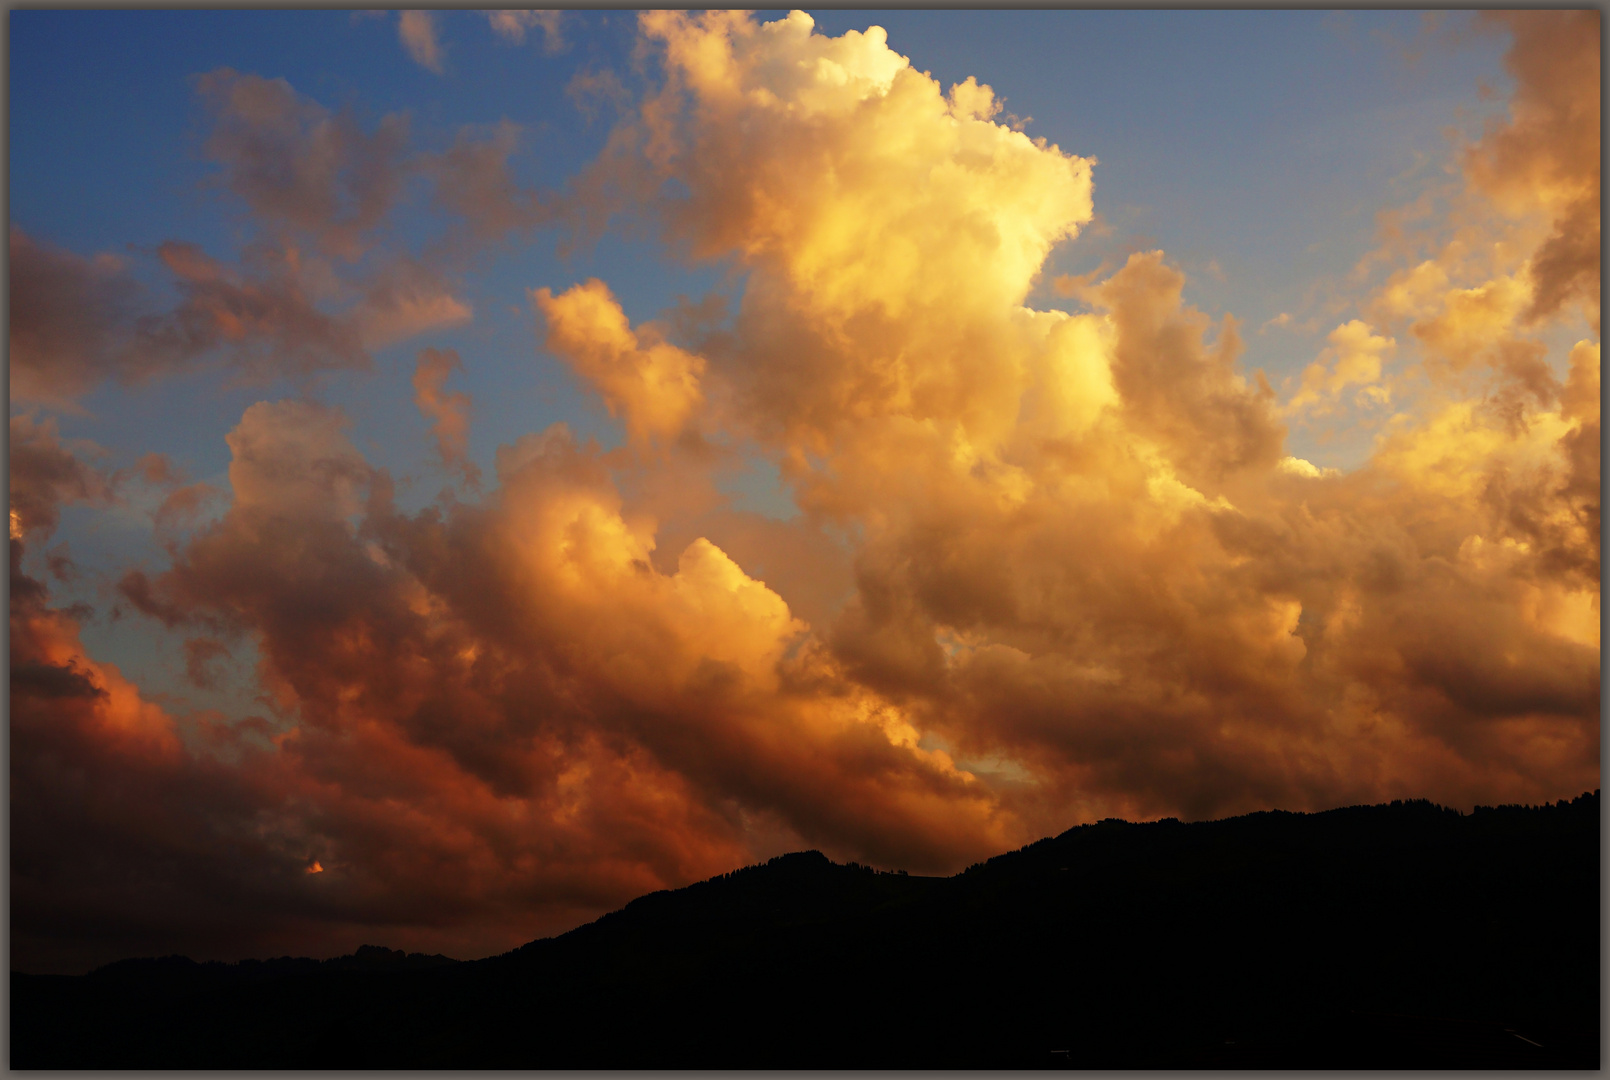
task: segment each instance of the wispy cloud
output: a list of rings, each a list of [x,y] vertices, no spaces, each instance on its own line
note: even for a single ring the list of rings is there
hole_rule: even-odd
[[[559,53],[567,47],[561,28],[564,12],[557,10],[531,10],[505,9],[486,12],[491,26],[499,36],[516,43],[523,43],[528,29],[536,28],[541,32],[543,52],[551,55]]]
[[[398,31],[400,40],[411,58],[421,66],[437,74],[443,74],[442,50],[437,35],[435,19],[431,12],[418,9],[409,9],[399,13]]]

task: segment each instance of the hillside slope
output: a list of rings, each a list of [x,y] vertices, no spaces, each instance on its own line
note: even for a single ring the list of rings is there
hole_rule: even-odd
[[[1597,792],[1551,806],[1482,808],[1467,816],[1420,801],[1307,814],[1272,812],[1201,824],[1108,822],[1076,828],[945,878],[919,878],[833,863],[815,851],[790,855],[679,890],[652,894],[573,932],[482,961],[459,963],[368,948],[341,960],[198,965],[178,959],[122,962],[83,977],[12,975],[12,1067],[1005,1067],[1598,1067],[1599,993],[1599,800]]]

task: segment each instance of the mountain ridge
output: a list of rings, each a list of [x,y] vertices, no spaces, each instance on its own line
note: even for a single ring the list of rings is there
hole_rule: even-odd
[[[680,888],[649,893],[584,926],[479,961],[455,961],[368,947],[346,958],[239,966],[166,964],[167,980],[138,977],[142,961],[122,961],[81,977],[13,976],[13,1067],[183,1066],[570,1067],[1145,1065],[1270,1062],[1313,1067],[1438,1064],[1454,1067],[1536,1067],[1597,1059],[1599,793],[1537,807],[1480,807],[1468,815],[1421,799],[1308,813],[1267,811],[1204,823],[1096,821],[1003,853],[949,877],[923,877],[833,862],[819,851],[791,853]],[[139,993],[167,1005],[143,1010],[151,1027],[111,1019]],[[71,1049],[98,1023],[97,1050]]]

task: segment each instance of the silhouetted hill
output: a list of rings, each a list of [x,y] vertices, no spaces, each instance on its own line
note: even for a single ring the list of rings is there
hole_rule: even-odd
[[[428,970],[459,963],[453,959],[437,954],[411,953],[367,944],[359,947],[355,953],[324,960],[284,957],[262,960],[250,959],[230,964],[215,961],[200,963],[183,956],[126,959],[102,966],[90,976],[104,983],[116,983],[149,987],[156,985],[191,986],[200,984],[223,985],[319,971],[375,971],[384,972]]]
[[[12,1067],[1004,1067],[1599,1067],[1599,800],[1597,792],[1551,806],[1482,808],[1467,816],[1421,801],[1303,814],[1272,812],[1207,823],[1107,821],[1073,829],[941,879],[834,864],[816,851],[788,855],[679,890],[650,894],[578,930],[486,960],[462,963],[368,947],[341,959],[199,964],[180,958],[119,962],[82,977],[12,975]]]

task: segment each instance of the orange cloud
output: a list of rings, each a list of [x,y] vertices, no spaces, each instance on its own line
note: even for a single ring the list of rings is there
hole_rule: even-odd
[[[416,405],[424,415],[432,420],[440,456],[445,464],[462,472],[469,483],[478,484],[479,470],[466,456],[471,398],[462,392],[443,395],[442,391],[447,379],[455,369],[462,369],[462,363],[456,351],[426,348],[419,355],[413,380]]]
[[[1548,317],[1573,301],[1584,306],[1597,332],[1600,284],[1601,116],[1600,12],[1594,10],[1560,11],[1483,12],[1482,18],[1503,25],[1515,38],[1504,62],[1517,84],[1508,122],[1494,125],[1480,142],[1466,151],[1464,166],[1471,181],[1510,214],[1544,213],[1550,234],[1528,261],[1533,297],[1525,313],[1530,320]]]
[[[665,80],[621,120],[603,155],[557,209],[584,224],[642,211],[683,254],[742,268],[745,291],[731,323],[677,317],[633,325],[604,281],[532,290],[545,341],[623,421],[631,445],[608,454],[557,424],[497,449],[497,478],[482,498],[405,513],[337,411],[309,400],[254,403],[230,434],[229,509],[175,546],[168,570],[124,577],[123,595],[154,620],[210,628],[187,654],[197,682],[217,677],[215,641],[250,641],[266,718],[172,717],[91,657],[11,547],[14,804],[21,956],[50,956],[49,899],[71,895],[73,920],[108,919],[108,940],[227,941],[223,921],[249,913],[263,942],[382,926],[403,947],[492,952],[625,900],[789,847],[939,872],[1083,819],[1310,809],[1411,795],[1456,804],[1551,799],[1599,784],[1599,343],[1581,340],[1558,375],[1531,327],[1568,314],[1537,302],[1546,229],[1498,266],[1441,255],[1389,276],[1369,317],[1341,323],[1287,411],[1340,407],[1343,394],[1387,387],[1386,361],[1436,368],[1423,393],[1400,395],[1371,459],[1346,473],[1293,458],[1269,384],[1239,370],[1239,329],[1189,306],[1185,278],[1159,251],[1066,286],[1090,311],[1037,310],[1026,303],[1049,254],[1092,218],[1092,164],[1003,124],[993,91],[971,79],[946,90],[891,49],[879,28],[828,39],[801,13],[764,23],[742,13],[649,12],[638,22]],[[94,490],[42,429],[13,420],[13,442],[39,446],[41,465],[13,488],[12,513],[30,542],[53,523],[52,508]],[[712,477],[743,454],[774,462],[801,512],[785,522],[723,506]],[[468,401],[443,392],[457,354],[424,350],[412,378],[444,459],[461,460]],[[266,214],[339,249],[366,229],[320,210],[313,181],[282,205],[241,179]],[[185,249],[169,249],[170,265],[210,305],[254,326],[247,283]],[[62,836],[116,868],[176,867],[149,890],[116,891],[48,848]],[[1538,71],[1517,61],[1523,103]]]
[[[1354,319],[1338,327],[1327,336],[1330,346],[1318,359],[1304,370],[1300,388],[1284,407],[1286,414],[1312,413],[1319,416],[1332,410],[1337,399],[1348,389],[1355,387],[1354,401],[1361,406],[1384,405],[1390,403],[1390,388],[1382,382],[1384,357],[1396,347],[1395,340],[1375,334],[1367,323]]]
[[[652,327],[633,332],[617,301],[602,282],[593,279],[556,297],[547,287],[532,291],[532,301],[548,322],[546,345],[598,388],[612,415],[622,415],[632,439],[637,443],[675,438],[702,400],[699,381],[706,365],[703,359],[658,339]]]

